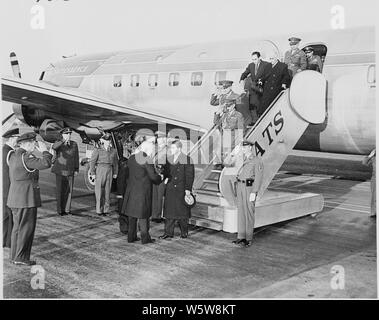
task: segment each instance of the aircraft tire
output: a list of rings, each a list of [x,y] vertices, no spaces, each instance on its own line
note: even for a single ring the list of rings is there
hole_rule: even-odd
[[[85,163],[84,177],[84,181],[87,188],[89,190],[93,192],[94,192],[95,188],[95,181],[94,176],[90,174],[90,167],[88,162],[86,165]]]

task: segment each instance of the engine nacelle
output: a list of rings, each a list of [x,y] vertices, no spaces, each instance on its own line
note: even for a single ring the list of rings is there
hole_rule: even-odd
[[[59,131],[64,128],[64,124],[63,121],[59,121],[51,119],[45,119],[42,123],[39,129],[39,133],[41,136],[46,142],[53,143],[58,140],[59,140],[60,136],[61,135]]]

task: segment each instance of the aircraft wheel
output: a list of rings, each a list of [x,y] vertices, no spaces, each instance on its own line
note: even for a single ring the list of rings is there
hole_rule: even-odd
[[[85,184],[88,189],[89,190],[94,192],[95,188],[95,176],[91,174],[89,169],[90,169],[89,163],[88,162],[85,166],[84,174],[84,178]]]

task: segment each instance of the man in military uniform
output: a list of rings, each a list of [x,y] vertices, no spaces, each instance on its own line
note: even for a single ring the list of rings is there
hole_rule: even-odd
[[[318,55],[314,55],[314,51],[313,47],[309,46],[307,46],[304,50],[307,60],[307,69],[310,70],[314,70],[320,72],[321,72],[322,68],[322,64],[321,59]]]
[[[233,241],[234,244],[240,245],[248,247],[252,244],[253,234],[255,219],[255,205],[263,177],[263,162],[253,154],[253,143],[245,140],[242,143],[242,149],[243,163],[236,176],[236,189],[238,217],[238,233],[237,240]]]
[[[158,131],[155,133],[156,137],[156,153],[154,157],[154,162],[155,168],[158,174],[164,173],[164,168],[167,162],[167,142],[166,133]],[[152,199],[152,221],[158,223],[162,223],[162,213],[164,197],[166,186],[166,184],[162,181],[159,185],[153,184]]]
[[[38,146],[36,146],[36,134],[33,132],[23,133],[16,141],[21,146],[9,156],[10,187],[8,196],[7,205],[11,208],[13,217],[13,228],[12,232],[10,260],[17,265],[33,265],[37,262],[29,260],[35,231],[37,216],[37,208],[41,206],[40,190],[38,184],[39,170],[47,169],[51,167],[52,157],[43,142],[38,142]],[[42,153],[42,158],[37,158],[32,152],[36,149]]]
[[[52,147],[55,152],[55,161],[53,162],[52,171],[56,176],[56,186],[57,208],[57,213],[62,216],[70,213],[72,195],[74,182],[74,177],[79,173],[79,154],[77,142],[71,140],[71,136],[72,130],[69,128],[65,128],[60,131],[61,135],[61,139],[55,142]]]
[[[112,178],[116,180],[118,173],[118,162],[117,153],[115,149],[111,147],[111,135],[107,133],[100,138],[100,147],[94,149],[90,161],[90,170],[91,174],[95,175],[95,186],[96,208],[96,213],[99,215],[105,215],[109,213],[110,205],[110,195],[112,183]]]
[[[190,208],[185,205],[184,197],[191,194],[194,178],[194,166],[191,162],[190,158],[182,152],[182,143],[178,140],[174,140],[171,144],[170,148],[172,153],[168,159],[166,172],[168,173],[168,180],[166,190],[166,196],[164,206],[164,211],[165,223],[164,234],[159,238],[164,239],[169,239],[174,237],[174,230],[175,222],[179,223],[181,234],[181,238],[187,238],[188,234],[188,224],[191,213]]]
[[[277,55],[273,52],[269,57],[272,67],[269,73],[262,79],[264,84],[264,88],[260,106],[258,110],[258,115],[261,116],[265,111],[280,92],[282,90],[287,88],[290,82],[290,78],[288,68],[286,64],[279,61]]]
[[[305,53],[301,50],[299,48],[299,43],[301,40],[300,38],[292,37],[288,39],[291,49],[285,52],[284,61],[284,63],[288,65],[288,68],[290,72],[291,80],[295,75],[295,74],[302,71],[306,69],[307,65],[306,57]]]
[[[19,137],[19,129],[15,128],[7,131],[3,135],[4,143],[2,148],[3,182],[3,247],[11,248],[11,236],[13,225],[13,221],[11,209],[7,205],[7,201],[9,190],[10,185],[9,170],[9,157],[12,153],[16,146],[18,135]]]
[[[257,111],[259,108],[260,102],[262,95],[261,91],[262,87],[261,79],[265,77],[271,68],[271,64],[267,62],[262,60],[260,52],[256,51],[252,53],[252,61],[247,67],[245,71],[241,74],[240,81],[245,81],[244,85],[245,91],[249,91],[249,107],[253,123],[257,122],[258,116]]]
[[[234,100],[236,110],[243,115],[244,127],[251,123],[252,119],[248,104],[241,103],[241,96],[234,92],[232,88],[233,81],[229,80],[223,80],[219,82],[219,86],[216,92],[212,94],[210,104],[214,106],[219,106],[218,110],[215,112],[214,123],[220,125],[222,121],[223,116],[227,111],[227,107],[226,102]]]

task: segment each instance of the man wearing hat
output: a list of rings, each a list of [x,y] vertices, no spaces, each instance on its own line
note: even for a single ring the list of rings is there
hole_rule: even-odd
[[[65,128],[60,131],[61,135],[61,139],[53,144],[52,148],[56,153],[54,162],[52,167],[52,171],[56,176],[56,186],[57,208],[57,213],[62,216],[70,213],[72,194],[73,190],[74,178],[79,172],[79,154],[77,142],[71,140],[71,136],[72,130],[69,128]]]
[[[12,214],[11,210],[7,205],[7,201],[9,190],[10,185],[9,170],[9,157],[15,149],[17,143],[17,139],[19,135],[19,129],[15,128],[7,131],[3,135],[2,159],[3,171],[2,170],[3,176],[3,247],[11,248],[11,235],[13,224]]]
[[[165,221],[164,234],[159,238],[164,239],[169,239],[174,237],[174,227],[176,222],[178,221],[181,233],[181,238],[188,238],[188,224],[191,213],[191,208],[185,204],[185,196],[191,196],[191,193],[194,180],[194,166],[191,161],[191,158],[186,155],[182,152],[182,144],[180,140],[175,140],[171,143],[170,148],[171,153],[167,163],[166,170],[168,177],[164,207],[164,213]]]
[[[291,49],[285,52],[284,61],[288,66],[288,68],[290,72],[291,80],[295,75],[295,74],[306,69],[307,65],[306,57],[305,53],[301,50],[299,48],[299,43],[301,40],[300,38],[292,37],[288,39]]]
[[[10,258],[13,263],[19,265],[34,265],[35,261],[30,261],[30,255],[35,231],[37,216],[37,208],[41,206],[40,189],[38,184],[39,170],[47,169],[51,167],[52,159],[52,154],[48,153],[46,145],[42,142],[36,142],[36,133],[32,132],[28,132],[20,136],[17,141],[20,147],[9,155],[10,186],[7,204],[12,210],[13,220],[13,225],[11,244],[11,251]],[[42,153],[42,158],[38,158],[32,153],[36,149]]]
[[[95,186],[96,208],[96,213],[99,215],[105,215],[109,213],[110,205],[110,195],[112,183],[112,178],[116,180],[118,173],[118,159],[116,150],[111,147],[111,136],[109,133],[105,133],[100,139],[100,147],[94,149],[90,161],[90,170],[91,174],[95,175]]]
[[[156,138],[156,152],[154,158],[154,162],[155,168],[158,174],[164,174],[164,169],[167,162],[167,150],[168,152],[167,143],[167,138],[165,132],[158,131],[155,132]],[[164,197],[166,185],[163,181],[159,184],[153,184],[152,199],[152,221],[158,223],[162,223],[162,214]]]
[[[322,64],[321,59],[318,55],[314,55],[314,51],[313,47],[309,46],[308,45],[305,49],[304,47],[304,51],[306,55],[307,63],[307,69],[316,71],[321,72],[322,68]]]
[[[237,240],[233,241],[234,244],[240,245],[246,247],[250,246],[252,243],[255,218],[255,205],[258,193],[262,182],[263,174],[263,164],[261,160],[253,154],[253,148],[254,144],[252,142],[244,140],[242,143],[242,154],[238,155],[243,157],[243,163],[236,176],[236,190],[238,217],[238,233]]]

